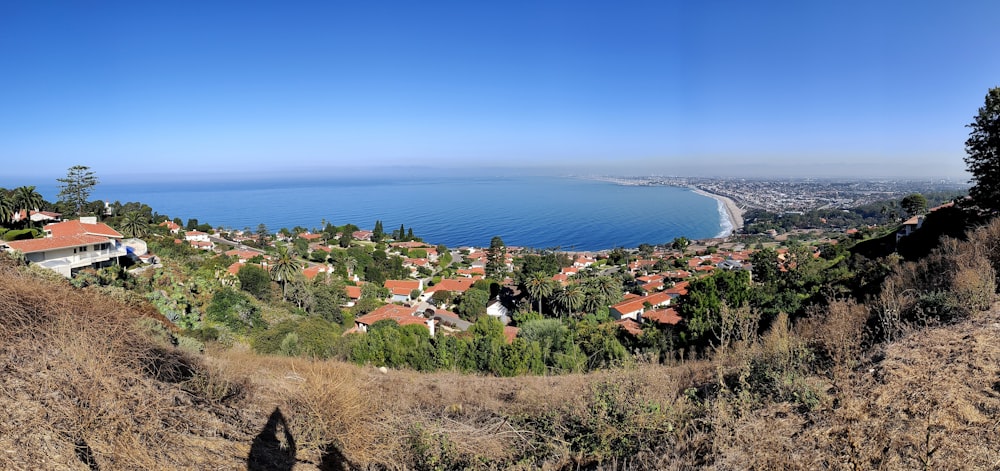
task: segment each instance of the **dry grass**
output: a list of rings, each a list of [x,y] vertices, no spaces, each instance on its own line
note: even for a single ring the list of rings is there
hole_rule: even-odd
[[[975,311],[954,324],[901,331],[897,340],[865,353],[863,321],[870,311],[863,305],[838,301],[794,326],[781,322],[765,336],[741,335],[713,360],[549,377],[500,378],[450,373],[387,372],[336,362],[259,356],[239,347],[198,356],[183,353],[148,336],[135,321],[144,309],[109,300],[106,294],[72,288],[59,280],[42,280],[24,270],[0,266],[0,410],[0,469],[133,469],[245,469],[277,413],[286,434],[252,463],[285,463],[297,470],[358,468],[363,469],[817,469],[996,469],[1000,463],[1000,311]],[[963,281],[974,293],[990,273]],[[817,393],[815,402],[785,396],[806,392]],[[761,390],[761,370],[778,390]]]

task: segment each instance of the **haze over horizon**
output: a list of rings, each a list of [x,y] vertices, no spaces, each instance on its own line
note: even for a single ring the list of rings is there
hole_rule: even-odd
[[[427,3],[390,2],[377,4],[201,2],[80,4],[17,2],[0,3],[0,104],[0,151],[3,179],[59,177],[73,164],[89,165],[104,180],[189,174],[308,176],[393,169],[460,174],[650,174],[738,177],[829,177],[968,178],[962,158],[968,125],[990,87],[1000,85],[1000,62],[988,57],[1000,42],[1000,30],[993,24],[1000,11],[996,2],[926,5],[897,2],[770,2],[766,7],[734,1],[710,5],[666,2]]]

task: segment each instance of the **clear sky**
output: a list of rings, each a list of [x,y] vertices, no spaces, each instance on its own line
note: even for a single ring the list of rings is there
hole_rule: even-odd
[[[990,87],[1000,86],[1000,1],[667,1],[640,2],[532,1],[376,1],[239,1],[83,2],[0,0],[0,177],[61,176],[71,164],[89,165],[102,177],[190,173],[344,175],[367,168],[418,167],[513,172],[715,175],[878,176],[942,176],[964,178],[964,142],[968,125]]]

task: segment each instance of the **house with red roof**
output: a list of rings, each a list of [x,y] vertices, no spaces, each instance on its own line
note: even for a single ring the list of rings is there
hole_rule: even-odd
[[[78,270],[84,268],[99,268],[111,265],[117,262],[118,257],[127,256],[127,248],[121,243],[122,235],[105,224],[97,222],[95,217],[50,224],[43,227],[46,238],[12,241],[6,243],[7,251],[23,253],[27,261],[57,272],[69,278]]]
[[[352,232],[352,238],[356,240],[363,241],[370,241],[373,235],[372,231],[363,230],[360,230]]]
[[[627,319],[639,320],[643,313],[647,310],[647,306],[653,308],[670,305],[671,299],[671,295],[665,292],[659,292],[648,295],[636,297],[631,297],[610,307],[610,313],[616,320]]]
[[[315,234],[308,232],[298,233],[298,237],[303,239],[309,242],[315,242],[321,240],[323,236],[322,234]]]
[[[311,281],[315,279],[319,273],[333,273],[333,268],[327,265],[318,264],[320,265],[309,266],[303,269],[303,274],[306,279]]]
[[[360,299],[361,295],[361,286],[347,285],[345,287],[345,291],[348,297],[348,302],[344,305],[347,307],[352,307]]]
[[[30,216],[25,210],[21,210],[14,213],[11,217],[11,222],[18,222],[26,218],[30,218],[31,221],[38,223],[45,222],[50,223],[59,221],[61,217],[62,213],[34,210],[30,211]]]
[[[677,311],[671,307],[666,309],[655,309],[649,310],[643,313],[640,318],[642,322],[650,322],[658,324],[662,326],[667,325],[677,325],[682,319]]]
[[[392,304],[388,304],[380,307],[369,313],[355,319],[355,328],[351,330],[358,332],[367,332],[371,325],[379,321],[388,319],[393,321],[401,326],[408,325],[423,325],[427,327],[432,337],[435,334],[436,320],[425,318],[413,308],[409,307]]]
[[[182,230],[181,226],[169,220],[167,220],[160,223],[158,226],[165,227],[172,233],[177,234]]]
[[[434,292],[441,291],[447,291],[456,294],[461,294],[470,288],[478,280],[475,278],[446,278],[426,289],[421,297],[424,300],[428,299],[432,296]]]
[[[421,290],[423,287],[422,280],[386,280],[384,283],[384,287],[390,290],[390,302],[405,302],[411,300],[410,294],[415,290]]]
[[[642,334],[642,330],[638,322],[630,318],[626,318],[614,322],[619,325],[623,330],[634,337],[637,337]]]

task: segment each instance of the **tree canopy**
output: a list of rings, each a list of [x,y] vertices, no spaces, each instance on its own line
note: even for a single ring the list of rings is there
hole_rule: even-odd
[[[986,96],[984,106],[979,108],[978,112],[973,121],[968,126],[971,130],[969,137],[965,143],[967,155],[964,160],[972,177],[969,193],[976,205],[983,209],[995,211],[1000,210],[1000,87],[996,87],[989,90]]]
[[[69,168],[66,177],[57,179],[60,183],[59,201],[63,203],[72,211],[78,215],[82,213],[83,209],[87,202],[94,187],[100,182],[94,173],[89,167],[81,165],[76,165]]]

